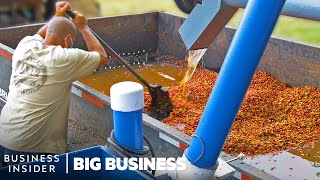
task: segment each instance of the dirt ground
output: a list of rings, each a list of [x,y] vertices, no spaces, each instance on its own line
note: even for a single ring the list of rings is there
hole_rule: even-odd
[[[106,139],[105,137],[101,137],[98,133],[94,132],[90,129],[84,126],[80,123],[76,121],[70,119],[68,123],[68,152],[78,150],[98,145],[106,145]]]

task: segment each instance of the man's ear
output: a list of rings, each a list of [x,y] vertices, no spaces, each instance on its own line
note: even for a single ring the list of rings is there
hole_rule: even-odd
[[[65,48],[71,48],[73,45],[72,35],[70,33],[64,38],[65,42]]]

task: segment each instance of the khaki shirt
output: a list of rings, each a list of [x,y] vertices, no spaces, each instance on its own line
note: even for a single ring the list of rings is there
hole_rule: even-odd
[[[72,82],[78,79],[91,74],[97,67],[100,61],[100,55],[96,52],[89,52],[73,48],[67,49],[60,46],[46,46],[42,44],[43,39],[40,35],[36,34],[37,35],[25,37],[18,45],[13,55],[12,71],[7,102],[3,108],[0,117],[0,145],[12,150],[26,152],[52,153],[59,154],[67,152],[67,129],[69,105]]]

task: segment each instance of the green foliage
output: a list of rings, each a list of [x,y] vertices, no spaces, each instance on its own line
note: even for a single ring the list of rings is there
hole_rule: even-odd
[[[320,46],[320,22],[313,21],[296,18],[291,17],[281,16],[279,20],[273,33],[273,36],[284,38],[297,41],[301,41],[310,44],[316,45]],[[229,23],[229,25],[233,27],[237,27],[241,19],[243,14],[243,10],[239,10]]]

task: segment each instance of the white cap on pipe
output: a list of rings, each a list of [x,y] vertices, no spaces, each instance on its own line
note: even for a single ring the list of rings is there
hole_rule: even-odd
[[[125,81],[126,82],[121,82],[113,85],[110,89],[111,104],[111,108],[116,111],[125,112],[130,112],[139,110],[143,108],[144,102],[144,93],[143,86],[140,84],[135,82]]]

